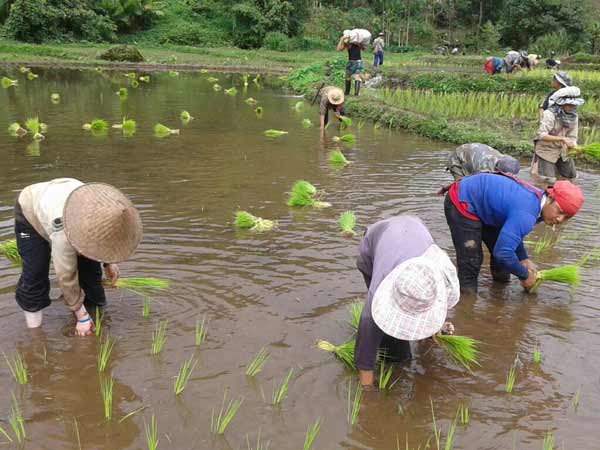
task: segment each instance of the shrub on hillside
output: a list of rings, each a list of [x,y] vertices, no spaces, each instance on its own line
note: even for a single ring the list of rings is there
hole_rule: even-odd
[[[266,34],[263,43],[263,47],[270,50],[285,52],[291,50],[291,45],[290,38],[286,35],[280,32],[270,32]]]
[[[182,22],[177,22],[177,26],[173,26],[160,35],[158,40],[160,44],[169,44],[184,45],[202,47],[217,47],[227,45],[228,41],[226,34],[223,30],[208,27],[203,23],[193,23],[180,21]]]

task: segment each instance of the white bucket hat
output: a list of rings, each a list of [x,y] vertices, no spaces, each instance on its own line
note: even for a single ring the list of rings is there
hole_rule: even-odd
[[[452,308],[458,303],[460,290],[456,269],[445,252],[433,243],[423,255],[408,260],[400,264],[389,273],[381,283],[375,293],[372,304],[372,317],[379,328],[388,335],[398,339],[407,340],[420,340],[431,336],[438,332],[443,326],[447,316],[447,311]]]

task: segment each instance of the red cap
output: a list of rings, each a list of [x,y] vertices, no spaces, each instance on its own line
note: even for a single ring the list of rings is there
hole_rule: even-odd
[[[548,194],[552,196],[558,204],[564,213],[570,216],[574,216],[580,209],[583,203],[583,195],[580,188],[569,181],[565,180],[560,180],[555,183],[552,188],[547,189]]]

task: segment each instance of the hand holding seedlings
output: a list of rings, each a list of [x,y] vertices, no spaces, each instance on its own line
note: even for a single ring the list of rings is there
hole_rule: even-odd
[[[118,281],[120,274],[120,270],[117,264],[107,264],[104,268],[105,274],[112,286],[115,286],[117,281]]]
[[[521,285],[527,290],[530,290],[535,284],[537,280],[537,272],[533,270],[529,269],[528,270],[528,278],[524,280],[521,281]]]

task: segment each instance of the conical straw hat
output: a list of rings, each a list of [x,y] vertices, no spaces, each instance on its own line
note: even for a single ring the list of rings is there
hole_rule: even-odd
[[[336,87],[330,89],[327,93],[327,97],[329,102],[333,105],[338,105],[344,102],[344,92],[340,89]]]
[[[142,238],[142,224],[140,216],[136,208],[126,196],[113,186],[102,183],[90,183],[79,187],[70,194],[65,204],[63,215],[63,223],[66,236],[71,245],[83,256],[96,261],[108,263],[116,263],[128,259],[134,252]]]

